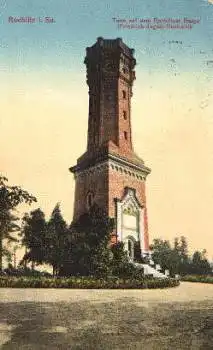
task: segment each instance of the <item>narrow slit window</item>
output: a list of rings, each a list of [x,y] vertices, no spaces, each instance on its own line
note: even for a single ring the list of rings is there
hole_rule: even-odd
[[[127,138],[127,133],[128,132],[124,131],[124,137],[126,141],[128,137]]]
[[[89,210],[92,206],[93,204],[93,196],[94,198],[93,193],[89,192],[91,193],[88,193],[87,198],[87,204]]]
[[[90,193],[88,196],[88,203],[89,209],[92,205],[92,196]]]
[[[124,90],[122,91],[123,99],[126,99],[126,91]]]
[[[127,112],[125,111],[123,111],[123,117],[126,121],[127,117]]]

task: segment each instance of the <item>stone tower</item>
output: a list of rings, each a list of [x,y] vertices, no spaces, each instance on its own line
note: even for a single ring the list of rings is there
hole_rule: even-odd
[[[134,258],[134,242],[140,241],[142,253],[146,255],[149,251],[148,228],[145,189],[146,176],[150,173],[150,169],[145,166],[143,160],[136,155],[133,149],[131,130],[131,106],[132,88],[135,77],[134,69],[136,62],[134,55],[134,50],[126,46],[120,38],[110,40],[99,37],[94,45],[86,49],[85,63],[87,68],[87,83],[89,87],[89,110],[87,144],[87,150],[77,161],[76,165],[69,169],[74,175],[76,181],[74,207],[74,220],[89,209],[94,202],[105,210],[109,216],[115,218],[116,227],[112,240],[124,241],[125,246],[129,253],[130,258]]]

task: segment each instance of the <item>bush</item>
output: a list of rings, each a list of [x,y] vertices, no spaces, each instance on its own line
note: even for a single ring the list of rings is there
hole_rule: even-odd
[[[194,282],[207,283],[212,283],[213,285],[213,276],[207,275],[208,276],[200,275],[186,275],[182,277],[181,278],[182,281]]]
[[[2,273],[3,275],[14,276],[27,276],[38,277],[42,276],[49,277],[51,276],[51,274],[47,272],[43,272],[36,270],[28,268],[29,267],[23,268],[18,268],[16,269],[12,267],[13,268],[8,268],[4,269],[3,273]]]
[[[111,249],[113,256],[111,263],[112,274],[121,278],[126,278],[139,279],[144,278],[144,273],[143,268],[141,269],[135,266],[131,263],[129,261],[129,257],[128,259],[127,253],[124,248],[124,243],[122,242],[118,242],[111,247]],[[139,246],[136,245],[136,248],[139,249]],[[140,255],[138,252],[138,256]]]
[[[20,276],[22,277],[10,276],[8,277],[4,276],[0,276],[0,288],[64,288],[87,289],[129,289],[162,288],[175,287],[179,285],[179,281],[172,279],[164,279],[142,278],[125,278],[111,277],[106,279],[100,278],[96,278],[92,276],[88,277],[80,277],[60,278],[32,277],[28,277]]]

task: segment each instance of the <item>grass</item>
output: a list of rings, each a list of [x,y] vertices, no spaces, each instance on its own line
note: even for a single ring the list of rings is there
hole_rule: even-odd
[[[213,339],[213,311],[211,302],[185,303],[149,304],[149,308],[139,304],[134,298],[126,297],[121,297],[115,301],[112,294],[111,301],[105,302],[95,302],[91,300],[76,300],[73,295],[69,297],[69,302],[17,302],[0,303],[0,326],[1,334],[5,337],[2,343],[1,350],[24,349],[31,350],[56,349],[65,350],[69,349],[76,350],[117,350],[124,349],[135,350],[148,349],[159,350],[176,349],[180,350],[189,349],[212,349]]]

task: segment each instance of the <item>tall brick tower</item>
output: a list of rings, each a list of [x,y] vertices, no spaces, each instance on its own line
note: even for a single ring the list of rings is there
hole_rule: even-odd
[[[138,157],[133,150],[131,130],[131,107],[132,87],[135,76],[134,68],[136,64],[134,56],[134,50],[126,46],[120,38],[113,40],[107,40],[99,37],[94,45],[86,49],[86,57],[84,62],[87,68],[87,83],[89,87],[89,112],[87,146],[86,152],[77,160],[77,164],[69,169],[74,174],[76,183],[74,209],[74,220],[89,209],[94,202],[105,210],[109,216],[115,218],[116,226],[114,234],[114,239],[123,241],[131,259],[134,259],[134,243],[140,240],[142,254],[146,255],[149,251],[148,228],[145,189],[146,176],[150,173],[150,169],[145,166],[143,160]]]

